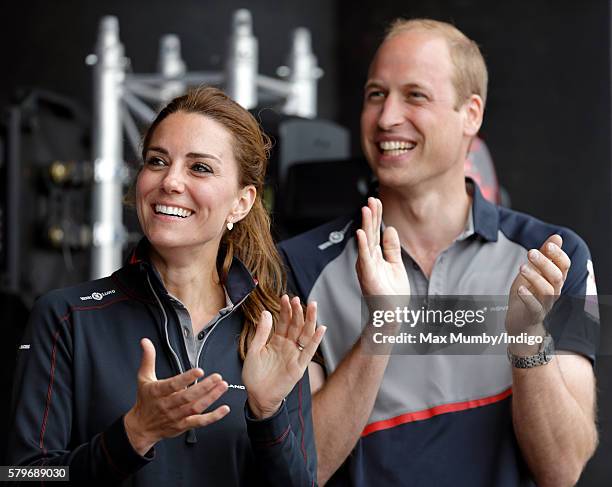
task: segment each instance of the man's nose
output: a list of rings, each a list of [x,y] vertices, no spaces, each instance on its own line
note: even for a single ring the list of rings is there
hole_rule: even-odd
[[[404,108],[400,100],[396,96],[391,94],[385,100],[378,121],[379,127],[384,130],[388,130],[400,124],[404,121]]]

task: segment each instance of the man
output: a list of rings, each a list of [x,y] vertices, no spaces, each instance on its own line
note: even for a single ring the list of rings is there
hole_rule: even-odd
[[[494,486],[540,485],[556,487],[575,484],[597,444],[593,365],[598,312],[583,308],[560,333],[552,333],[558,353],[551,358],[549,338],[537,345],[508,344],[508,358],[498,355],[372,355],[360,339],[360,294],[397,294],[402,287],[395,257],[393,234],[385,232],[382,254],[377,242],[376,221],[384,211],[384,226],[396,228],[411,295],[490,295],[509,296],[508,335],[517,336],[524,331],[545,338],[541,314],[551,308],[545,297],[595,295],[589,249],[574,232],[486,202],[473,182],[464,180],[463,164],[471,142],[481,126],[486,98],[487,72],[479,47],[451,25],[431,20],[395,21],[371,63],[365,90],[361,122],[362,148],[379,182],[380,204],[372,198],[360,216],[338,220],[280,244],[296,291],[303,299],[318,300],[320,321],[329,327],[322,348],[326,369],[311,364],[314,424],[319,458],[319,482],[324,485],[349,456],[329,485]],[[359,283],[354,269],[360,247],[359,270],[365,253],[377,258],[372,286]],[[353,236],[361,225],[357,245]]]

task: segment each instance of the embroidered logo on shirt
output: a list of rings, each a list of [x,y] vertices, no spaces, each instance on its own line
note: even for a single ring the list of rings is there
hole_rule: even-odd
[[[98,301],[102,300],[105,296],[116,293],[116,291],[113,289],[106,291],[99,293],[101,292],[95,292],[88,296],[82,296],[79,298],[83,301],[92,299]]]
[[[317,246],[320,250],[324,250],[332,245],[340,243],[344,240],[345,234],[351,225],[352,224],[352,220],[346,224],[344,228],[340,230],[336,230],[331,232],[328,237],[328,241],[325,242]]]
[[[246,390],[245,386],[243,385],[232,384],[228,384],[228,388],[233,389],[231,388],[235,389]]]

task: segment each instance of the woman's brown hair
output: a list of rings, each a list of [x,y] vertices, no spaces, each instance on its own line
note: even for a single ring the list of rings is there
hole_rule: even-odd
[[[270,228],[270,219],[262,200],[264,181],[271,144],[270,140],[250,113],[217,88],[209,87],[200,87],[172,100],[158,115],[146,132],[143,141],[143,160],[152,135],[159,124],[172,113],[180,112],[201,114],[221,124],[232,134],[234,155],[238,168],[240,188],[252,184],[257,190],[256,200],[247,216],[235,224],[233,230],[224,232],[220,248],[224,251],[218,271],[222,283],[226,282],[233,257],[239,258],[257,281],[257,286],[241,306],[246,319],[240,337],[239,348],[240,356],[244,360],[249,343],[254,335],[256,326],[263,310],[267,310],[273,315],[273,324],[277,322],[280,309],[280,297],[285,291],[286,280],[282,262],[271,235]]]

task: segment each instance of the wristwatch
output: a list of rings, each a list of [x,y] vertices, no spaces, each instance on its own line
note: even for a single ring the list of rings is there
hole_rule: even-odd
[[[539,351],[537,354],[529,356],[519,356],[511,353],[508,346],[507,355],[509,360],[513,367],[524,369],[531,368],[547,364],[551,361],[554,355],[554,342],[552,336],[547,333],[543,338]]]

